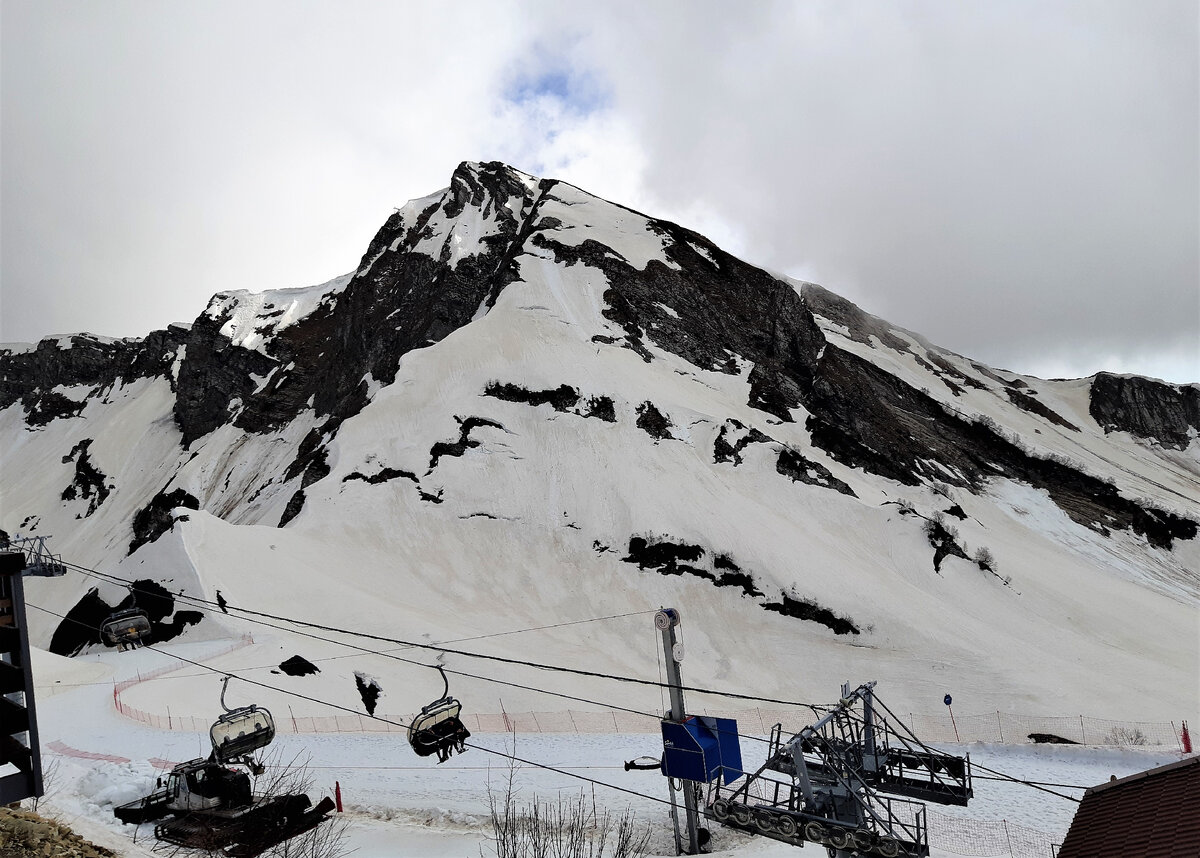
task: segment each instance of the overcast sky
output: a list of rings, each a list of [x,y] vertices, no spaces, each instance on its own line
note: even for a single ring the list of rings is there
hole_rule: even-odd
[[[1101,369],[1200,383],[1200,32],[1196,2],[1015,2],[493,2],[71,2],[3,0],[0,27],[2,74],[0,340],[21,342],[76,330],[130,337],[197,316],[216,291],[311,285],[353,269],[391,208],[444,187],[458,161],[498,159],[697,229],[751,262],[820,284],[940,345],[998,367],[1049,377],[1089,375]]]

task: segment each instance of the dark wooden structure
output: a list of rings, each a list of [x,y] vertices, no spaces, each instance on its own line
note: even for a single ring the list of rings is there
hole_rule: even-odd
[[[1200,855],[1200,756],[1190,758],[1097,786],[1086,791],[1063,843],[1057,854],[1058,858],[1127,858],[1134,855],[1144,858],[1195,858]]]
[[[43,795],[43,780],[34,697],[33,675],[31,671],[22,574],[26,567],[26,559],[22,551],[0,551],[0,804],[8,804]]]

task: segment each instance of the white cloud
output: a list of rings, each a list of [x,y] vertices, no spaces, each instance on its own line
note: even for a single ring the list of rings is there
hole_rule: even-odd
[[[351,269],[392,206],[444,186],[457,161],[501,159],[697,229],[752,261],[820,283],[949,348],[1023,372],[1058,364],[1088,375],[1104,361],[1149,374],[1178,366],[1177,380],[1200,380],[1200,249],[1197,11],[1190,3],[754,3],[611,3],[586,6],[542,3],[377,4],[261,4],[4,4],[3,326],[6,339],[79,329],[131,336],[196,313],[217,289],[301,286]]]

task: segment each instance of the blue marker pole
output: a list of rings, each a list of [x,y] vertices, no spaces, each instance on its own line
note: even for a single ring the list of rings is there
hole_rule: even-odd
[[[949,711],[957,742],[961,744],[951,705],[952,701],[952,696],[947,693],[944,698],[944,702]]]

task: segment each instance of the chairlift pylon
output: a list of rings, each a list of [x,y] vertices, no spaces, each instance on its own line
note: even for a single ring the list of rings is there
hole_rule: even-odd
[[[225,693],[231,676],[227,675],[223,679],[220,705],[225,711],[210,728],[210,737],[213,749],[213,757],[220,763],[249,760],[253,752],[269,745],[273,740],[276,732],[274,720],[269,710],[253,704],[231,709],[225,704]]]
[[[423,708],[413,720],[408,729],[408,739],[414,751],[421,757],[437,753],[439,764],[446,761],[453,753],[465,751],[465,742],[470,733],[460,719],[461,703],[450,695],[448,681],[445,672],[440,665],[436,665],[444,683],[443,695]]]

